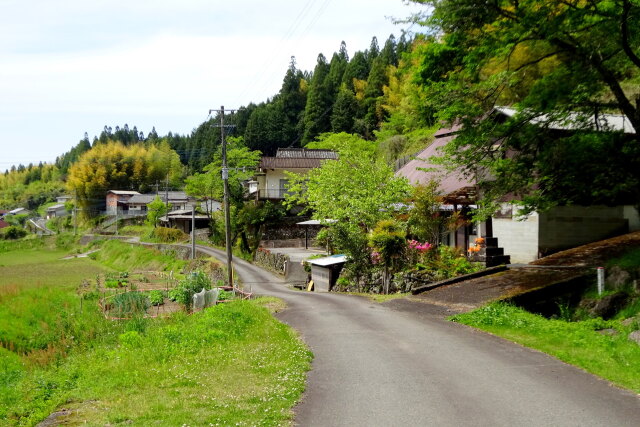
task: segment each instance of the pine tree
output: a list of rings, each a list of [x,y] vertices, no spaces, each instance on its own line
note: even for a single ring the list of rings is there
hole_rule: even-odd
[[[332,103],[332,97],[327,83],[327,79],[330,68],[326,61],[325,55],[319,54],[309,89],[305,110],[303,144],[312,140],[321,133],[329,131],[331,127],[330,122]]]

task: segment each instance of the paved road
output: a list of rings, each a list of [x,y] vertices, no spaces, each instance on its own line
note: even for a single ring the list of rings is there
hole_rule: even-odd
[[[288,309],[280,315],[281,319],[298,330],[315,355],[312,369],[309,373],[307,390],[302,401],[295,409],[295,422],[301,426],[640,426],[640,399],[632,393],[618,389],[599,379],[538,352],[529,350],[484,333],[443,320],[442,309],[419,303],[399,302],[389,305],[374,304],[362,298],[335,294],[320,294],[289,290],[277,277],[237,259],[236,269],[242,281],[255,292],[280,297],[288,303]],[[204,251],[223,258],[223,252],[200,247]]]

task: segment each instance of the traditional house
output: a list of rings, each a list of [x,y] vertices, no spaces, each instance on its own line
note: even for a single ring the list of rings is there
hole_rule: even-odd
[[[46,219],[51,219],[57,217],[61,217],[69,215],[69,212],[67,211],[64,203],[59,203],[54,205],[50,206],[46,209]]]
[[[450,234],[446,243],[466,250],[477,237],[487,238],[487,258],[493,254],[496,258],[494,263],[509,261],[502,254],[507,254],[512,262],[529,262],[554,252],[599,240],[630,231],[640,230],[640,218],[634,206],[558,206],[544,212],[534,212],[525,216],[519,215],[517,206],[511,200],[505,199],[501,209],[488,219],[480,223],[469,222]],[[466,175],[460,170],[450,171],[429,161],[431,157],[438,157],[440,148],[453,139],[460,127],[442,128],[435,135],[435,140],[412,160],[396,171],[397,175],[406,177],[412,184],[425,183],[435,179],[439,182],[439,190],[443,197],[442,211],[461,211],[466,219],[475,207],[478,190],[474,177]],[[633,134],[634,130],[624,116],[604,114],[593,120],[594,129],[607,128]],[[493,110],[490,115],[494,117],[510,117],[517,113],[515,109],[500,107]],[[552,124],[550,128],[559,132],[570,132],[576,129],[570,121]]]
[[[166,192],[161,192],[157,194],[136,194],[125,202],[129,215],[138,214],[142,215],[147,213],[147,205],[153,201],[158,196],[162,202],[166,203],[168,198],[168,202],[171,206],[171,211],[184,210],[190,210],[192,206],[196,204],[196,199],[188,195],[182,191],[170,191]]]
[[[139,195],[140,193],[136,191],[118,190],[108,190],[106,197],[106,213],[109,215],[115,215],[117,211],[119,213],[127,211],[128,209],[126,202],[130,199],[135,195]]]
[[[210,220],[207,215],[197,213],[193,213],[192,209],[180,209],[178,210],[173,210],[159,219],[163,226],[179,229],[188,234],[192,233],[191,232],[194,221],[196,230],[209,228]]]
[[[256,200],[283,200],[287,191],[288,180],[286,172],[298,174],[304,174],[312,169],[320,167],[323,161],[330,160],[334,160],[338,158],[337,153],[331,150],[317,149],[293,148],[279,148],[275,157],[262,157],[258,169],[255,180],[247,182],[249,197]]]

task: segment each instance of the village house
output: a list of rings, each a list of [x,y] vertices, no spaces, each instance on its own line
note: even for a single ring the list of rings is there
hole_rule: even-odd
[[[106,195],[106,213],[109,215],[115,215],[117,211],[119,213],[124,212],[129,209],[126,203],[129,199],[135,195],[139,195],[140,193],[136,191],[118,190],[109,190]]]
[[[47,208],[45,213],[46,219],[51,219],[53,218],[66,216],[70,214],[67,210],[64,203],[58,203]]]
[[[168,194],[168,201],[171,205],[171,210],[180,210],[185,209],[190,210],[192,205],[197,204],[196,199],[188,195],[182,191],[172,191],[148,194],[141,194],[137,191],[115,190],[111,190],[107,192],[106,199],[107,215],[115,215],[117,207],[118,215],[129,216],[146,215],[147,211],[147,205],[153,201],[158,196],[165,204]]]
[[[256,200],[284,200],[287,191],[288,180],[286,172],[298,174],[304,174],[312,169],[320,167],[325,160],[334,160],[338,158],[336,151],[320,149],[290,148],[278,148],[277,152],[275,157],[262,157],[258,167],[258,171],[254,180],[247,182],[249,198]]]
[[[518,208],[514,201],[505,199],[500,210],[487,220],[480,223],[470,222],[447,235],[445,244],[467,250],[479,236],[485,238],[488,246],[487,255],[492,254],[496,256],[495,263],[508,262],[507,257],[514,263],[527,263],[551,253],[632,231],[640,230],[640,219],[637,209],[633,206],[557,206],[544,212],[534,212],[525,216],[519,215]],[[397,170],[396,175],[405,177],[413,184],[426,183],[432,180],[439,181],[439,191],[443,198],[442,212],[459,212],[468,220],[476,206],[478,188],[474,177],[465,175],[461,170],[450,171],[429,161],[430,157],[439,156],[439,150],[455,137],[460,127],[441,128],[436,132],[434,141],[413,159]],[[609,128],[631,134],[635,132],[623,115],[603,115],[598,118]],[[500,107],[493,110],[492,115],[510,117],[517,113],[515,109]],[[551,128],[563,132],[572,131],[571,123],[557,123]]]

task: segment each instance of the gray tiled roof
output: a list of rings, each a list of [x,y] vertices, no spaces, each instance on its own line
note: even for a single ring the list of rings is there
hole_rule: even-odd
[[[324,149],[289,148],[278,148],[276,155],[276,158],[284,158],[307,159],[337,159],[338,155],[336,151]]]

